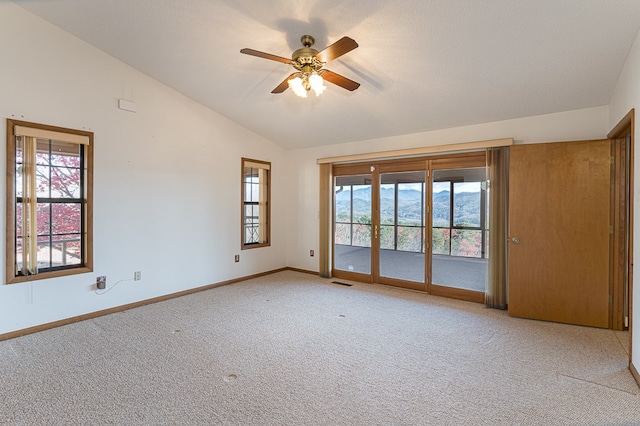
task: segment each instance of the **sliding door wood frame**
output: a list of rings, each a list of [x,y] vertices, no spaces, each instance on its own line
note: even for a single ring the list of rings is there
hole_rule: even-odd
[[[330,239],[325,241],[326,235],[332,235],[333,228],[331,224],[333,196],[331,170],[327,171],[322,165],[333,166],[346,163],[353,164],[357,162],[368,160],[380,161],[405,158],[411,159],[420,158],[428,158],[434,154],[442,155],[481,151],[494,147],[513,146],[513,138],[504,138],[491,140],[467,142],[404,149],[334,157],[319,158],[315,161],[320,166],[319,192],[320,196],[319,205],[320,218],[319,223],[319,244],[324,244],[325,248],[320,248],[319,265],[319,272],[321,276],[329,277],[333,266],[331,249],[326,248],[326,244],[332,244]],[[331,206],[326,206],[327,202]]]
[[[428,177],[427,160],[423,158],[414,159],[410,159],[380,162],[376,167],[378,180],[376,188],[380,188],[380,175],[388,173],[399,173],[416,171],[420,171],[424,172],[425,182],[425,229],[429,229],[430,217],[428,209],[430,205],[430,181]],[[428,264],[430,260],[425,252],[425,272],[422,282],[409,281],[396,278],[382,276],[380,269],[374,270],[373,281],[382,284],[389,285],[421,291],[426,291],[428,282],[427,278]],[[376,226],[381,229],[379,205],[378,201],[375,219]],[[380,242],[378,237],[375,252],[377,257],[375,265],[379,265]],[[428,253],[431,245],[427,238],[425,249]]]
[[[631,362],[632,351],[633,285],[633,268],[634,190],[634,147],[635,125],[635,112],[632,108],[625,116],[609,133],[607,137],[612,140],[612,145],[619,145],[613,149],[619,154],[613,156],[614,166],[618,176],[612,179],[612,189],[616,196],[612,198],[612,221],[613,231],[611,251],[611,283],[613,310],[611,321],[611,327],[615,329],[622,329],[621,325],[623,312],[624,278],[626,274],[628,284],[629,350],[629,361]],[[621,140],[629,135],[630,139],[628,151],[621,146]],[[629,162],[628,177],[622,178],[621,169]],[[621,208],[619,203],[626,198],[628,205]],[[621,150],[625,153],[626,157],[624,164],[620,154]],[[640,376],[634,374],[636,381],[640,384]],[[628,188],[625,181],[628,180]],[[623,254],[626,249],[626,256]]]
[[[334,206],[335,202],[334,180],[336,177],[354,175],[372,175],[371,187],[374,187],[373,174],[376,165],[365,163],[355,163],[353,164],[331,165],[331,184],[328,198],[320,201],[331,205],[331,220],[329,227],[331,237],[328,241],[331,253],[331,264],[329,268],[331,275],[340,278],[360,282],[373,283],[373,274],[370,272],[367,274],[356,272],[340,270],[335,269],[335,252],[334,248],[335,225],[336,215]],[[372,234],[371,239],[371,257],[371,261],[373,265],[374,245],[374,239]],[[372,209],[371,213],[372,227],[374,226],[373,219],[375,215],[373,209],[374,209],[373,190],[372,192]]]
[[[429,162],[428,168],[429,170],[429,181],[433,186],[433,172],[439,170],[445,170],[455,168],[470,168],[487,167],[487,151],[482,151],[462,155],[448,156],[440,158],[432,158]],[[434,284],[430,275],[427,289],[430,294],[450,298],[468,301],[478,303],[485,303],[485,292],[455,288],[442,285]],[[430,266],[431,264],[432,251],[430,247],[428,251],[428,260]],[[432,229],[431,214],[429,214],[429,229]],[[428,203],[431,207],[432,200]],[[430,267],[429,272],[432,273]]]
[[[340,176],[372,174],[372,188],[379,188],[380,184],[379,175],[383,173],[408,171],[409,169],[422,170],[426,171],[425,185],[427,197],[425,206],[428,206],[425,229],[431,229],[432,185],[431,169],[465,168],[474,167],[486,167],[486,157],[487,153],[485,149],[468,152],[443,154],[438,152],[433,155],[373,161],[363,161],[351,163],[332,164],[330,174],[322,167],[329,163],[319,162],[321,169],[321,188],[329,174],[332,181],[336,177]],[[425,249],[425,282],[419,285],[411,282],[390,278],[380,279],[378,271],[374,272],[372,267],[371,275],[335,269],[335,250],[328,249],[331,253],[331,264],[328,268],[332,276],[355,281],[372,283],[382,281],[381,284],[387,284],[427,292],[435,295],[480,303],[485,303],[485,293],[481,292],[431,284],[431,242],[427,237],[427,243]],[[378,191],[372,191],[372,230],[380,226],[380,219]],[[371,258],[372,265],[379,265],[379,239],[372,231]],[[321,205],[328,202],[333,207],[334,201],[333,181],[329,190],[321,189]],[[335,230],[335,210],[331,207],[330,239],[327,243],[333,248],[333,237]],[[323,200],[323,192],[327,198]],[[325,214],[323,208],[320,215]],[[321,229],[321,235],[326,234]],[[427,236],[432,236],[430,231]]]

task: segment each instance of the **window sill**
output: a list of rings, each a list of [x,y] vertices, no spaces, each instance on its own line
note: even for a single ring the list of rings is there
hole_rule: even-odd
[[[79,267],[77,268],[45,272],[29,276],[8,276],[7,279],[6,284],[13,284],[26,282],[47,279],[65,276],[75,275],[93,272],[93,269],[89,267]]]
[[[270,243],[264,243],[260,244],[256,244],[244,245],[241,247],[241,250],[244,250],[257,248],[266,247],[270,246]]]

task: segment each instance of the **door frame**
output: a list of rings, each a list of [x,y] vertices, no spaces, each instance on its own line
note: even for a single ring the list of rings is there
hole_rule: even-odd
[[[631,361],[632,351],[632,337],[633,311],[632,307],[633,293],[633,244],[634,214],[634,147],[635,125],[634,109],[631,109],[606,136],[612,141],[612,159],[613,163],[612,190],[617,196],[612,196],[612,225],[613,229],[610,262],[611,260],[611,290],[613,307],[611,321],[611,328],[618,330],[624,329],[624,288],[627,284],[629,344],[629,361]],[[630,139],[628,148],[622,147],[620,141],[628,136]],[[625,202],[626,208],[621,208],[621,201]],[[628,163],[628,176],[624,171]],[[626,157],[623,162],[622,155]]]

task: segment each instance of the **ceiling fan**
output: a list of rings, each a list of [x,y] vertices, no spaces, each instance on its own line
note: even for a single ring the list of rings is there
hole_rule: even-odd
[[[346,36],[321,51],[312,48],[315,41],[311,35],[302,35],[301,40],[303,47],[293,52],[291,59],[251,49],[245,48],[240,51],[242,53],[283,63],[291,66],[297,71],[290,75],[270,93],[283,93],[289,86],[299,97],[306,97],[309,90],[313,89],[318,97],[326,88],[323,84],[323,79],[350,91],[357,89],[360,84],[341,75],[323,68],[326,63],[341,56],[358,47],[357,43],[352,39]]]

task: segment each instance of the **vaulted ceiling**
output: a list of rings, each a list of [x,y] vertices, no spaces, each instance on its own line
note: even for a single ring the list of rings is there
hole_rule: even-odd
[[[640,0],[267,0],[14,0],[20,6],[249,129],[288,149],[293,149],[413,133],[556,112],[607,105],[624,61],[640,27]],[[318,51],[346,35],[356,40],[360,47],[329,63],[326,67],[362,84],[352,93],[331,84],[321,97],[297,98],[290,90],[278,95],[269,93],[293,70],[287,65],[238,53],[245,47],[286,57],[301,46],[300,37],[305,34],[313,35]]]

